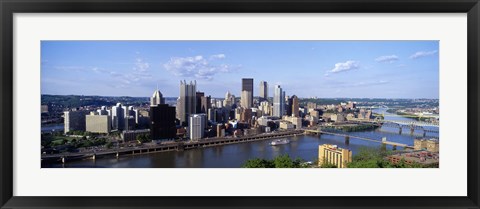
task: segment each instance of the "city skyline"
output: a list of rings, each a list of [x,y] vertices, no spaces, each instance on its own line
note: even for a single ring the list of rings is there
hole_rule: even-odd
[[[178,97],[180,80],[197,80],[197,90],[216,98],[222,98],[228,90],[237,97],[241,97],[242,78],[253,78],[254,97],[259,97],[259,81],[268,81],[268,92],[273,92],[274,85],[281,85],[287,96],[296,95],[301,98],[315,97],[324,98],[415,98],[438,99],[439,91],[438,41],[42,41],[41,74],[41,94],[149,97],[157,87],[165,97]]]

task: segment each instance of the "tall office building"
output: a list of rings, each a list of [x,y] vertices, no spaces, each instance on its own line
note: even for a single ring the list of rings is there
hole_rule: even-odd
[[[207,113],[209,108],[211,108],[211,96],[205,96],[201,97],[201,102],[200,111],[201,109],[200,113]]]
[[[253,98],[252,93],[254,93],[249,91],[243,90],[241,96],[241,107],[247,108],[248,109],[252,107],[253,105],[253,100],[252,100]]]
[[[180,81],[180,95],[177,101],[177,116],[181,124],[188,123],[189,118],[191,114],[195,114],[196,112],[196,81],[192,82],[191,80],[189,84],[184,81]]]
[[[111,117],[107,115],[96,115],[90,114],[92,115],[86,115],[86,131],[93,133],[110,133],[111,131]]]
[[[155,106],[159,104],[165,104],[165,98],[164,100],[162,93],[158,90],[158,86],[156,92],[155,90],[151,98],[150,99],[150,104],[151,106]]]
[[[64,132],[65,134],[71,131],[77,130],[80,131],[85,131],[86,122],[85,117],[88,113],[88,111],[76,110],[78,111],[65,111],[64,114]]]
[[[253,78],[243,78],[242,81],[241,101],[241,105],[246,108],[249,108],[253,106],[253,94],[254,96],[253,83],[254,82]],[[246,93],[243,92],[246,91]],[[246,104],[245,105],[245,106],[242,105]]]
[[[266,101],[268,98],[268,83],[265,81],[261,81],[259,85],[259,96],[261,101]]]
[[[322,144],[324,145],[319,145],[319,152],[318,165],[321,166],[325,163],[333,164],[337,166],[337,168],[345,168],[347,167],[347,163],[352,162],[352,151],[345,149],[340,148],[336,145],[326,144]]]
[[[117,103],[117,105],[112,107],[111,115],[112,119],[112,127],[114,130],[118,130],[120,131],[125,129],[125,119],[127,111],[125,110],[127,110],[121,103]]]
[[[204,92],[196,92],[196,113],[207,113],[209,107],[210,109],[211,107],[211,96],[205,96]]]
[[[281,87],[279,86],[281,85],[275,85],[273,103],[273,116],[279,117],[280,118],[284,115],[285,105],[285,94]]]
[[[285,95],[285,112],[287,116],[291,116],[292,114],[292,108],[291,106],[292,102],[292,98],[287,95],[286,97]]]
[[[190,117],[189,126],[189,130],[190,140],[195,140],[202,139],[204,136],[204,132],[206,125],[206,114],[192,114]]]
[[[294,94],[291,98],[290,107],[291,105],[292,114],[291,116],[295,117],[299,117],[299,100],[297,96],[295,95]]]
[[[176,134],[175,113],[175,107],[172,107],[167,104],[159,104],[155,106],[150,106],[150,110],[149,114],[150,118],[150,131],[151,139],[154,140],[167,139],[171,139],[175,138]]]

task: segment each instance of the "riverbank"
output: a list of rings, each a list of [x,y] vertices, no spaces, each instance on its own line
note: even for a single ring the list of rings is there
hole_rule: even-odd
[[[304,130],[296,130],[292,131],[286,131],[274,133],[267,133],[250,136],[227,138],[209,138],[197,141],[177,142],[170,142],[164,143],[154,146],[137,147],[122,149],[117,149],[105,150],[97,152],[65,153],[41,155],[42,161],[67,163],[67,161],[89,159],[94,159],[109,157],[117,158],[126,155],[133,155],[154,153],[161,152],[181,151],[202,148],[226,145],[231,144],[251,142],[271,139],[275,139],[295,136],[304,134]]]

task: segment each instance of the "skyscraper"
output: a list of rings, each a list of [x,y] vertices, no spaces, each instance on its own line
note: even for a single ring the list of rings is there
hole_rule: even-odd
[[[292,116],[295,117],[299,117],[299,100],[297,96],[295,95],[294,94],[291,98],[292,103],[291,101],[290,105],[292,110]]]
[[[201,97],[201,101],[200,112],[203,113],[207,113],[209,108],[211,108],[211,96],[203,96]]]
[[[249,91],[243,90],[241,96],[241,107],[247,108],[247,109],[252,107],[253,105],[253,98],[252,93],[254,93]]]
[[[265,81],[261,81],[259,85],[259,96],[261,101],[264,101],[268,99],[268,83]]]
[[[191,114],[195,114],[196,112],[196,81],[192,82],[191,80],[189,84],[187,84],[185,80],[184,82],[180,81],[180,95],[177,101],[177,116],[181,124],[187,123],[188,125],[188,120]]]
[[[164,100],[162,93],[158,90],[158,86],[156,92],[155,90],[151,98],[150,99],[150,104],[151,106],[155,106],[159,104],[165,104],[165,98]]]
[[[275,116],[281,118],[284,114],[285,99],[284,92],[280,86],[281,85],[275,85],[273,103],[273,116]]]
[[[193,114],[188,118],[190,118],[189,125],[189,130],[190,140],[196,140],[200,139],[204,137],[204,132],[206,125],[206,114]]]
[[[288,116],[292,116],[292,99],[294,98],[292,98],[287,95],[286,97],[285,95],[285,107],[286,115]]]
[[[88,111],[76,110],[78,111],[65,111],[64,114],[64,133],[67,133],[74,130],[85,131],[86,121],[86,116],[88,113]]]
[[[118,130],[124,130],[125,128],[125,118],[127,111],[125,110],[127,110],[121,103],[117,103],[117,105],[112,107],[112,128]]]
[[[253,86],[253,82],[254,82],[253,78],[243,78],[242,81],[241,101],[241,103],[242,107],[245,103],[245,108],[251,108],[253,105],[253,97],[254,93]],[[245,94],[244,91],[247,91]]]
[[[176,134],[175,119],[175,107],[172,107],[167,104],[159,104],[155,106],[150,106],[150,113],[149,111],[150,119],[150,131],[151,139],[153,140],[166,139],[170,139],[175,138]]]
[[[195,93],[196,97],[196,113],[205,113],[201,111],[201,104],[202,106],[201,101],[203,96],[204,98],[205,94],[204,92],[197,92]]]

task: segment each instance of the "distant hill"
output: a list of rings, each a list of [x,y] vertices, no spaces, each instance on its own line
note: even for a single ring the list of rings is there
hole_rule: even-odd
[[[47,95],[43,94],[45,95],[41,95],[41,104],[45,105],[70,108],[85,106],[92,106],[90,105],[99,106],[112,106],[117,103],[121,103],[126,106],[133,105],[140,105],[149,103],[149,97],[124,97],[102,96],[94,96],[72,95]]]

